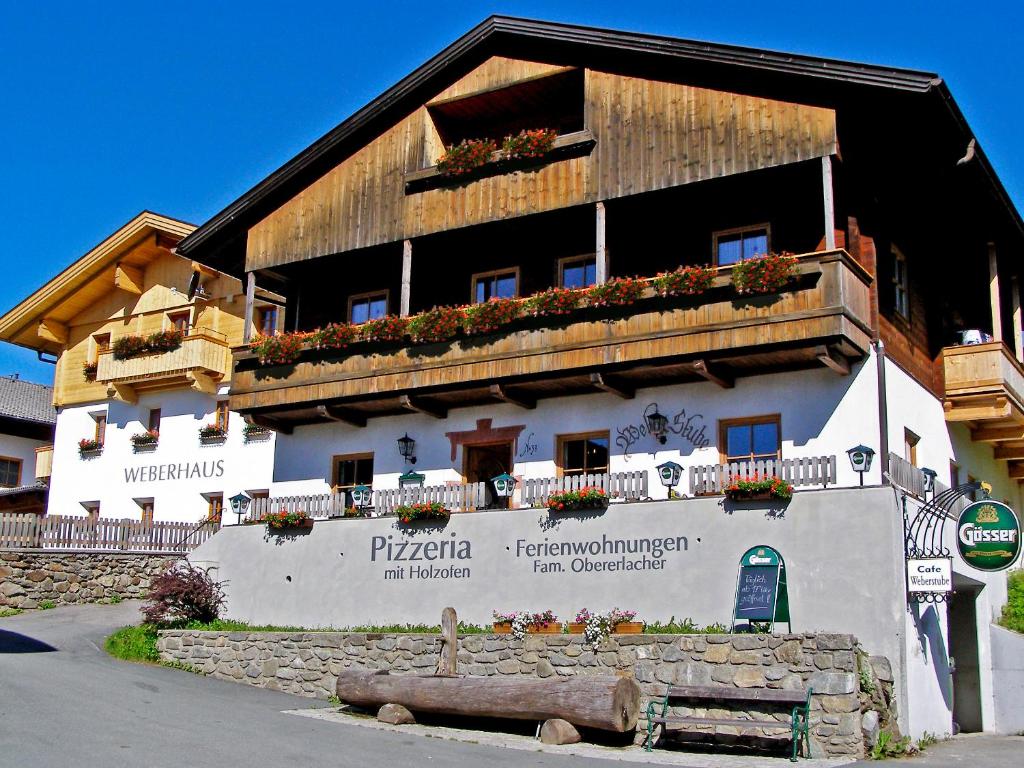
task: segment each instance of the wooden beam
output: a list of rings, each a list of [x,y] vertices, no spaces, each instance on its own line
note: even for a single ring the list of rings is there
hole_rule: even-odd
[[[401,407],[406,410],[431,416],[440,419],[445,419],[447,416],[447,408],[425,403],[425,402],[418,398],[413,398],[407,395],[401,395],[399,399]]]
[[[606,234],[606,210],[604,202],[596,202],[596,209],[595,257],[596,264],[595,269],[595,280],[598,285],[607,282],[609,269]]]
[[[1024,363],[1024,325],[1022,325],[1022,311],[1021,306],[1019,280],[1017,276],[1013,276],[1011,283],[1011,302],[1013,329],[1013,342],[1015,355],[1018,361]]]
[[[536,398],[524,395],[515,395],[508,393],[502,385],[493,383],[490,387],[490,392],[492,396],[499,401],[515,405],[525,409],[534,409],[537,403]]]
[[[831,156],[825,156],[821,158],[822,164],[823,203],[825,235],[825,250],[832,250],[836,248],[833,174],[832,160]]]
[[[243,417],[246,422],[260,426],[273,431],[285,434],[292,434],[294,430],[292,426],[273,418],[268,417],[258,414],[251,414]]]
[[[1008,466],[1008,474],[1010,479],[1020,480],[1024,479],[1024,463],[1021,463],[1010,463]]]
[[[62,346],[67,345],[68,333],[68,329],[65,324],[51,318],[44,318],[39,321],[37,329],[37,335],[40,339],[58,344]]]
[[[1008,419],[1012,414],[1012,408],[1007,397],[1003,396],[992,396],[983,398],[972,398],[963,404],[955,404],[948,400],[943,404],[946,421],[994,421]]]
[[[367,417],[363,414],[336,406],[324,405],[318,405],[316,409],[319,416],[324,419],[332,421],[343,422],[358,427],[365,427],[367,423]]]
[[[600,373],[590,373],[590,379],[591,385],[600,390],[612,394],[616,395],[624,399],[633,399],[635,396],[635,387],[624,382],[611,379]]]
[[[1024,460],[1024,443],[1014,443],[994,447],[994,458],[998,460]]]
[[[971,436],[973,442],[1020,441],[1024,441],[1024,425],[1019,426],[1005,427],[987,427],[973,430]]]
[[[144,273],[141,268],[129,266],[122,263],[118,263],[115,269],[114,284],[116,288],[138,295],[143,292],[144,284]]]
[[[248,272],[246,276],[246,295],[244,315],[243,340],[243,344],[248,344],[252,337],[256,279],[254,272]]]
[[[412,241],[407,239],[403,241],[400,305],[400,316],[405,317],[409,316],[410,312],[411,292]]]
[[[107,397],[113,399],[119,399],[130,404],[135,404],[138,400],[137,394],[133,387],[127,384],[121,383],[110,383],[107,387]]]
[[[712,382],[723,388],[733,388],[735,384],[733,377],[725,373],[718,367],[702,359],[694,360],[692,364],[693,371],[708,381]]]
[[[822,364],[831,369],[840,375],[846,376],[850,374],[850,364],[846,357],[835,350],[826,346],[819,346],[815,348],[815,356]]]
[[[988,245],[990,288],[990,298],[992,322],[993,330],[992,335],[995,340],[1002,340],[1002,327],[1000,293],[997,252],[995,244],[990,242]]]
[[[211,377],[204,373],[199,371],[190,371],[186,374],[186,378],[189,382],[192,389],[199,392],[216,395],[218,391],[218,384]]]

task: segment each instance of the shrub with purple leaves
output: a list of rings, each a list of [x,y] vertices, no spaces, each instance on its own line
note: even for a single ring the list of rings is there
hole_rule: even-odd
[[[180,625],[193,621],[205,623],[217,620],[225,599],[222,588],[223,582],[214,581],[207,572],[186,563],[177,565],[153,579],[147,598],[148,602],[143,607],[142,612],[146,622],[161,627]]]

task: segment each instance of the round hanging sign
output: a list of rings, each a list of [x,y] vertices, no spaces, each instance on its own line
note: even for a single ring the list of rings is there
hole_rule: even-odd
[[[957,541],[959,553],[966,563],[977,570],[988,571],[999,571],[1010,567],[1016,560],[1020,551],[1021,528],[1017,516],[1008,505],[988,499],[970,504],[960,515],[957,525]]]

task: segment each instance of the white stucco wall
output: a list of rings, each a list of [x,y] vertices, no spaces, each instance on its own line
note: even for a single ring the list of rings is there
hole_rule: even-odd
[[[216,397],[191,390],[174,390],[142,395],[136,404],[112,401],[60,409],[58,416],[48,514],[85,515],[81,501],[99,501],[101,517],[141,519],[141,509],[135,499],[153,498],[155,521],[198,521],[208,513],[203,493],[223,493],[225,501],[238,492],[270,488],[274,454],[274,435],[265,440],[245,443],[242,435],[243,418],[231,413],[227,440],[222,444],[200,445],[197,429],[215,420]],[[94,436],[95,422],[91,414],[105,411],[108,417],[104,448],[100,456],[84,459],[79,456],[78,441]],[[160,440],[155,450],[135,452],[129,437],[147,429],[150,408],[161,408]]]
[[[7,458],[20,459],[22,463],[20,485],[32,485],[35,481],[35,475],[36,459],[35,448],[50,444],[48,440],[38,440],[5,434],[0,434],[0,456]]]

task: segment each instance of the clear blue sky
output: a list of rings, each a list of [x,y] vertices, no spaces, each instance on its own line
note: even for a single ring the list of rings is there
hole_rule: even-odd
[[[4,83],[0,127],[0,210],[5,236],[0,243],[5,278],[0,285],[0,312],[8,309],[143,208],[200,224],[358,108],[493,12],[930,70],[945,78],[1019,209],[1024,201],[1024,155],[1021,151],[1024,10],[1019,2],[807,2],[720,0],[689,2],[526,1],[414,3],[272,2],[48,2],[3,3],[0,12],[0,82]],[[50,383],[53,369],[36,361],[34,353],[0,343],[0,376],[18,372],[31,380]]]

